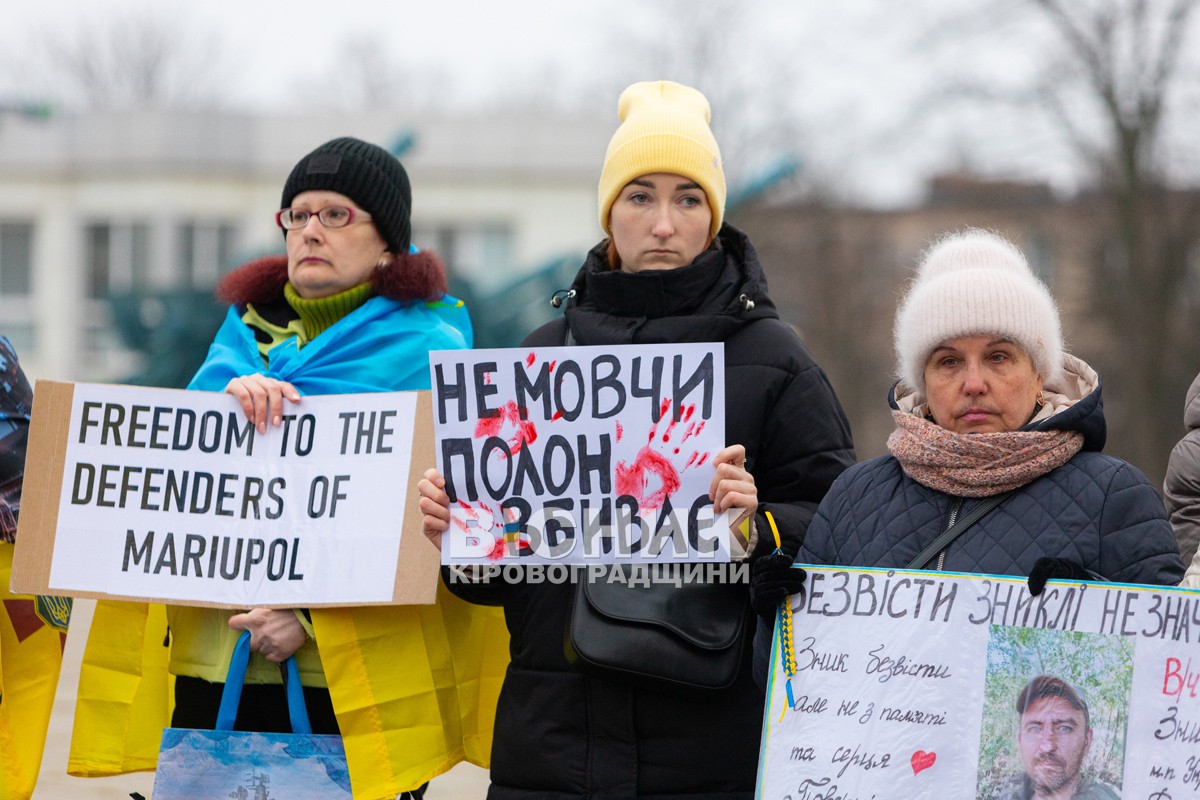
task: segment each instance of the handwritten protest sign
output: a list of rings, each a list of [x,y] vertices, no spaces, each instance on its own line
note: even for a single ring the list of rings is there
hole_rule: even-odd
[[[1167,799],[1200,796],[1200,591],[1102,583],[1051,583],[1039,597],[1031,597],[1022,578],[886,570],[810,568],[805,591],[792,598],[791,665],[777,635],[770,672],[757,795],[766,800],[902,798],[1024,798],[1026,785],[1082,787],[1074,797]]]
[[[219,393],[39,381],[35,390],[24,498],[14,564],[13,589],[27,593],[154,600],[219,607],[348,605],[433,602],[439,570],[436,551],[422,535],[400,536],[403,529],[420,529],[419,509],[407,500],[415,480],[412,463],[430,464],[428,393],[409,392],[305,397],[286,408],[282,426],[256,432],[233,397]]]
[[[708,492],[713,473],[712,457],[724,446],[724,371],[720,344],[648,346],[525,348],[437,352],[430,354],[438,467],[446,479],[453,520],[442,547],[443,563],[609,563],[621,561],[729,561],[729,513],[714,518]]]

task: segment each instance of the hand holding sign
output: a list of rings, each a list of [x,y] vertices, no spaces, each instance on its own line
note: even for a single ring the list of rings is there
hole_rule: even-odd
[[[773,623],[782,602],[791,596],[803,592],[806,575],[805,569],[793,566],[793,557],[783,552],[778,551],[754,560],[751,565],[751,581],[749,589],[752,606],[759,616]]]
[[[422,529],[424,534],[440,551],[442,547],[442,538],[450,526],[451,516],[449,498],[445,491],[445,479],[437,469],[431,468],[425,471],[422,480],[418,481],[419,507],[423,515]]]
[[[709,495],[713,502],[715,512],[720,513],[735,507],[742,510],[743,515],[752,515],[756,512],[758,504],[756,487],[753,475],[746,468],[746,448],[740,444],[735,444],[721,450],[712,460],[716,470],[711,485]]]
[[[251,374],[232,379],[225,387],[225,393],[230,394],[238,400],[248,419],[253,423],[260,434],[266,433],[268,419],[275,428],[282,424],[283,412],[283,401],[285,397],[293,403],[300,403],[300,394],[290,383],[258,374]]]

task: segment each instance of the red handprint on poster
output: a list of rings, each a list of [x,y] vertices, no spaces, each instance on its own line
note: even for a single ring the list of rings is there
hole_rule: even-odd
[[[450,351],[431,354],[438,467],[445,478],[454,524],[442,549],[444,563],[581,563],[635,559],[650,561],[728,560],[727,514],[715,520],[709,495],[715,454],[724,446],[724,379],[720,344],[704,344]]]
[[[692,421],[696,408],[694,404],[682,407],[679,421],[673,418],[671,398],[663,398],[660,407],[660,421],[651,425],[645,446],[640,449],[630,464],[619,460],[616,466],[616,490],[619,495],[628,495],[638,499],[640,508],[650,510],[661,508],[668,497],[675,494],[680,489],[680,474],[687,469],[704,465],[711,458],[708,451],[691,450],[680,467],[679,462],[685,450],[683,444],[704,429],[704,421]],[[677,426],[682,422],[685,426],[678,442],[674,441]],[[617,423],[617,441],[622,438],[623,428]],[[666,424],[660,435],[659,427],[665,420]]]

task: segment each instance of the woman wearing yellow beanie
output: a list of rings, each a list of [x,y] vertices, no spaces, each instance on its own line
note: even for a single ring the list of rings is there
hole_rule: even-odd
[[[608,236],[590,251],[569,292],[564,317],[533,331],[524,346],[723,342],[725,359],[727,447],[717,454],[711,492],[717,512],[737,506],[753,519],[742,558],[790,564],[818,504],[835,478],[855,460],[848,424],[828,380],[790,327],[778,318],[753,246],[744,234],[723,221],[726,189],[719,149],[709,127],[710,107],[700,91],[667,80],[630,85],[618,100],[621,123],[609,144],[599,183],[599,222]],[[741,668],[724,688],[698,688],[668,683],[651,653],[627,653],[638,676],[582,667],[564,648],[577,586],[496,580],[489,583],[449,583],[451,590],[471,602],[503,606],[511,636],[512,660],[501,691],[493,743],[490,800],[599,797],[750,798],[754,792],[764,696],[750,676],[748,640],[740,643]],[[449,507],[442,477],[431,469],[420,485],[426,534],[437,543],[449,524]],[[745,630],[754,629],[747,586],[711,586]],[[663,627],[677,629],[705,621],[685,594],[665,600]],[[772,515],[784,542],[778,555],[766,513]],[[674,591],[661,583],[654,590]]]

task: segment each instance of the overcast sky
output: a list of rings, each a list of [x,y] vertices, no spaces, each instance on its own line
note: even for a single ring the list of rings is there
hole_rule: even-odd
[[[1017,0],[998,6],[995,0],[840,0],[834,3],[769,0],[674,2],[670,0],[343,0],[205,0],[197,4],[157,0],[9,0],[0,39],[0,101],[28,98],[51,80],[57,67],[44,61],[43,41],[68,43],[100,38],[123,19],[156,16],[178,33],[178,51],[196,59],[188,77],[205,76],[225,107],[268,110],[333,104],[361,80],[355,72],[345,93],[333,89],[351,59],[379,62],[374,78],[400,86],[396,94],[416,104],[491,107],[532,99],[596,111],[615,126],[616,94],[629,80],[666,77],[700,85],[714,103],[714,126],[722,140],[740,141],[737,122],[754,123],[769,134],[753,140],[761,163],[778,154],[798,157],[813,176],[838,191],[875,202],[896,203],[917,196],[927,173],[960,165],[996,174],[1047,179],[1067,191],[1079,176],[1061,133],[1022,110],[1001,107],[959,108],[939,97],[939,85],[970,76],[999,92],[1031,79],[1053,45],[1037,28],[1017,23]],[[1192,94],[1191,120],[1200,117]]]
[[[296,100],[288,74],[313,75],[336,67],[336,57],[349,42],[372,41],[390,49],[390,57],[405,67],[449,76],[451,85],[429,86],[431,93],[442,89],[459,97],[479,98],[507,81],[526,78],[529,70],[548,64],[569,68],[577,57],[594,52],[615,9],[637,10],[638,3],[631,0],[582,0],[573,3],[550,0],[343,0],[206,0],[200,3],[177,3],[160,0],[44,0],[40,2],[6,3],[3,42],[19,51],[43,37],[86,31],[96,36],[121,19],[149,14],[185,23],[187,36],[217,37],[224,59],[233,53],[233,81],[226,87],[234,104],[278,105]],[[587,72],[581,57],[576,75]]]

